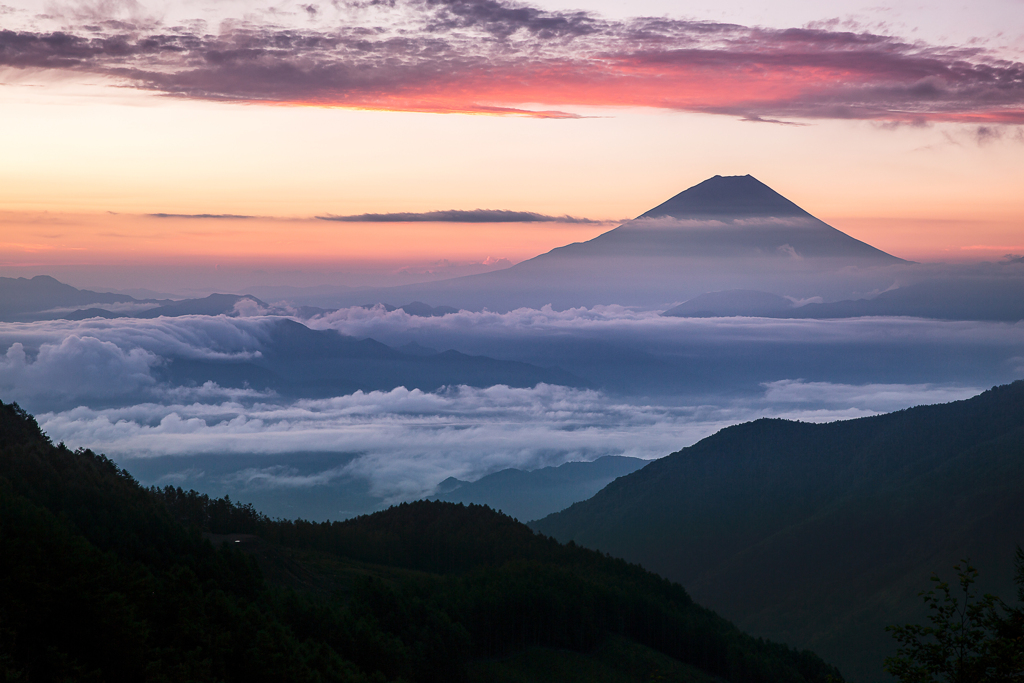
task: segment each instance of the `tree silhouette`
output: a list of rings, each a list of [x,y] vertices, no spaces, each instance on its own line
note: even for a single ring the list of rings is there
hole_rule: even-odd
[[[978,571],[968,560],[954,566],[958,579],[955,586],[941,580],[935,573],[930,577],[935,587],[920,593],[929,609],[929,625],[910,624],[886,627],[900,644],[897,655],[886,659],[884,668],[903,683],[983,683],[998,681],[1015,682],[1024,681],[1024,610],[1019,606],[1011,608],[998,597],[988,594],[980,595],[975,587]],[[1016,581],[1019,601],[1024,602],[1024,552],[1018,545],[1016,557]]]

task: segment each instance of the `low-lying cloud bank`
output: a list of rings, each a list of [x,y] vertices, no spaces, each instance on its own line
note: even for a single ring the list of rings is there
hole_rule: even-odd
[[[464,311],[436,317],[411,316],[401,310],[353,307],[304,322],[312,328],[333,329],[356,338],[371,338],[398,348],[411,343],[439,351],[450,350],[565,369],[611,395],[649,397],[659,403],[706,401],[716,395],[758,395],[760,384],[795,378],[832,385],[871,385],[879,383],[984,386],[1016,380],[1024,370],[1024,323],[994,323],[897,318],[861,318],[838,320],[807,320],[740,318],[665,318],[656,313],[611,305],[555,311],[549,307],[501,313]],[[92,407],[201,401],[276,399],[270,388],[257,391],[240,385],[218,386],[214,377],[195,377],[185,386],[172,385],[165,370],[176,359],[225,367],[261,362],[273,348],[273,332],[281,317],[256,313],[252,317],[188,316],[169,318],[0,323],[0,399],[18,401],[34,412],[66,410],[81,405]]]
[[[322,487],[353,479],[367,482],[371,494],[391,503],[431,494],[438,483],[450,476],[471,480],[508,467],[530,469],[610,455],[624,455],[649,459],[664,456],[732,424],[768,415],[820,422],[863,416],[919,404],[956,400],[978,394],[981,388],[925,385],[883,385],[849,386],[788,380],[764,386],[762,396],[710,405],[667,405],[625,402],[598,391],[543,385],[531,389],[455,387],[435,394],[401,388],[386,392],[359,393],[325,400],[146,403],[128,407],[100,409],[83,407],[39,415],[40,425],[54,440],[107,453],[132,470],[133,462],[165,456],[195,456],[195,462],[178,474],[181,482],[200,477],[209,457],[219,458],[222,471],[234,456],[240,460],[232,485],[264,490]],[[307,465],[302,472],[270,457],[263,467],[254,467],[242,456],[298,453],[323,453],[322,466]],[[339,453],[353,456],[338,464]]]

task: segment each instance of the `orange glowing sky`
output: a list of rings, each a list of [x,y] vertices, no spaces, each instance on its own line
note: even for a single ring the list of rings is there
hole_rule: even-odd
[[[554,1],[467,28],[459,14],[434,57],[394,41],[380,44],[395,53],[378,63],[353,50],[336,16],[265,20],[249,6],[246,22],[221,20],[219,28],[194,37],[208,52],[150,51],[143,38],[180,44],[186,31],[160,13],[107,17],[135,27],[123,37],[98,33],[96,12],[128,10],[70,1],[41,19],[23,6],[1,17],[17,32],[0,55],[0,275],[71,274],[72,285],[145,287],[146,267],[269,269],[349,284],[403,281],[440,263],[461,265],[523,260],[566,243],[588,239],[713,175],[752,174],[832,226],[901,257],[917,260],[993,260],[1024,251],[1024,70],[1012,39],[998,50],[936,39],[910,41],[877,28],[788,28],[782,13],[774,29],[663,19],[632,20],[595,1],[587,14],[564,14]],[[340,223],[315,219],[324,215],[451,210],[494,209],[593,219],[599,223]],[[402,30],[408,44],[424,20],[409,12],[357,20]],[[74,53],[56,54],[47,36],[57,29],[78,39]],[[294,45],[329,44],[329,48],[268,49],[286,34]],[[251,218],[154,218],[155,214],[243,215]],[[257,57],[210,59],[229,47]]]

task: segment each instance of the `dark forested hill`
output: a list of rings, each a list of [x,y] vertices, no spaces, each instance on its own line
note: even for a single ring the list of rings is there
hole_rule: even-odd
[[[482,506],[420,501],[340,523],[274,522],[249,507],[176,489],[146,489],[104,456],[53,445],[21,408],[0,404],[0,677],[22,681],[493,681],[648,681],[824,683],[839,673],[814,655],[749,637],[712,612],[693,603],[682,587],[625,562],[534,534],[528,527]]]
[[[1014,544],[1024,542],[1024,383],[1020,381],[956,403],[919,407],[885,415],[828,424],[811,424],[765,419],[731,427],[614,482],[592,498],[530,525],[541,532],[628,559],[683,584],[698,599],[757,634],[808,647],[837,663],[852,680],[882,680],[882,661],[894,646],[884,626],[921,618],[918,591],[927,586],[931,571],[948,571],[960,558],[969,557],[982,572],[983,589],[1002,595],[1011,595]]]

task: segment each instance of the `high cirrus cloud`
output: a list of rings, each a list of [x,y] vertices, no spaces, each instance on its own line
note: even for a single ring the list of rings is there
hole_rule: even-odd
[[[563,110],[581,106],[638,106],[735,116],[754,121],[789,119],[856,119],[895,122],[953,121],[981,124],[1024,124],[1024,64],[974,47],[933,45],[886,35],[821,28],[770,29],[729,24],[646,17],[615,21],[590,12],[551,11],[503,0],[402,0],[371,2],[339,0],[312,13],[243,14],[246,18],[222,21],[214,32],[198,21],[167,25],[152,19],[99,20],[103,3],[89,13],[65,12],[61,30],[43,30],[42,25],[0,32],[0,66],[102,75],[142,89],[188,98],[413,111],[484,113],[570,118],[577,115]],[[538,102],[553,109],[525,108]]]

